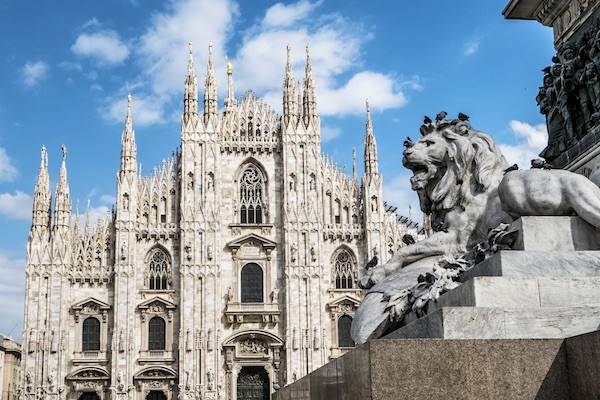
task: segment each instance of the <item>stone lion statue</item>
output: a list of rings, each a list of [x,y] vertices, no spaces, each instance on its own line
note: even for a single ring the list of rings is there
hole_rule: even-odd
[[[426,239],[399,249],[385,265],[368,270],[359,281],[359,287],[370,289],[358,310],[352,326],[352,336],[356,343],[362,343],[371,338],[381,336],[390,327],[386,299],[395,293],[414,284],[418,276],[431,271],[434,263],[442,256],[462,257],[477,244],[485,240],[489,231],[502,223],[509,223],[520,216],[529,215],[571,215],[575,213],[600,229],[600,188],[583,176],[562,170],[531,169],[527,170],[512,170],[492,137],[474,129],[464,118],[449,120],[443,117],[432,121],[427,118],[421,129],[422,136],[413,143],[407,143],[407,148],[404,152],[403,165],[413,171],[411,186],[418,194],[422,211],[431,216],[431,224],[435,233]]]

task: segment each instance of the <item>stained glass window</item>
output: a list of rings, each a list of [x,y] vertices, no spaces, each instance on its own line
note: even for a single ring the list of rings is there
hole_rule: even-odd
[[[352,257],[346,250],[341,250],[337,255],[335,260],[334,267],[334,271],[335,285],[336,289],[352,289],[355,279],[355,270]]]
[[[352,321],[352,317],[348,315],[342,315],[338,320],[338,345],[340,348],[345,347],[354,347],[355,343],[351,337],[350,332]]]
[[[84,320],[82,328],[82,351],[100,351],[100,323],[98,319],[94,317],[89,317]]]
[[[153,317],[149,322],[148,346],[148,350],[165,350],[166,346],[165,333],[165,322],[163,318],[159,317]]]
[[[164,290],[168,289],[168,276],[169,272],[167,255],[160,249],[156,249],[152,254],[150,258],[149,269],[149,289],[154,290]]]
[[[262,268],[258,265],[254,263],[251,263],[244,266],[241,271],[241,303],[263,303],[263,277]]]
[[[262,202],[263,188],[263,183],[262,176],[258,169],[254,166],[249,166],[243,173],[240,184],[240,222],[244,224],[259,224],[263,222]]]

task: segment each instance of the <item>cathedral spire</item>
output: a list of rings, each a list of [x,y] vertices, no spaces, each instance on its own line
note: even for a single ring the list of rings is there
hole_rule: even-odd
[[[217,116],[217,94],[216,81],[214,71],[213,61],[212,54],[212,43],[209,46],[209,51],[207,69],[207,73],[205,79],[204,107],[204,123],[207,124],[210,119],[213,118],[216,120]]]
[[[132,125],[131,100],[131,94],[128,94],[127,99],[127,112],[125,122],[125,127],[122,134],[121,163],[119,171],[136,172],[137,162],[135,137]]]
[[[228,76],[227,91],[225,102],[225,107],[228,108],[232,108],[235,104],[235,100],[233,84],[233,65],[231,62],[231,60],[227,59],[227,72]]]
[[[71,204],[69,191],[69,187],[67,181],[66,158],[67,150],[65,144],[62,147],[62,162],[59,177],[59,181],[56,188],[54,218],[54,229],[61,227],[67,227],[70,231],[71,219]]]
[[[45,227],[49,228],[51,223],[51,194],[48,169],[48,156],[45,146],[42,146],[40,168],[39,168],[37,181],[34,192],[33,211],[33,217],[32,226]]]
[[[358,180],[357,174],[356,155],[356,150],[354,147],[352,151],[353,159],[353,178],[354,182],[357,182]]]
[[[290,55],[291,48],[288,44],[287,49],[287,54],[286,73],[284,81],[283,117],[285,127],[289,122],[295,124],[297,120],[297,107],[295,91],[295,83],[292,72],[292,67]]]
[[[182,119],[183,124],[187,124],[191,121],[197,121],[198,111],[197,81],[194,70],[193,51],[193,47],[192,42],[189,42],[189,54],[187,74],[185,79],[184,100],[184,109]]]
[[[316,106],[315,87],[312,75],[312,69],[310,59],[309,47],[307,44],[306,49],[307,60],[306,64],[304,84],[303,103],[303,121],[307,127],[311,120],[317,120]]]
[[[367,112],[366,125],[366,131],[364,141],[364,152],[365,174],[378,174],[378,170],[377,147],[376,142],[373,130],[370,112],[370,108],[368,100],[366,100],[366,108]]]

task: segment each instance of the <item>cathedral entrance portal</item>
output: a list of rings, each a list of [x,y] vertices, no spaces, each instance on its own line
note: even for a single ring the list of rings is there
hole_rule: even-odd
[[[242,367],[237,379],[237,400],[269,400],[269,378],[266,370],[262,367],[251,366],[253,367]]]
[[[146,400],[167,400],[167,398],[163,392],[161,391],[150,391],[146,397]]]

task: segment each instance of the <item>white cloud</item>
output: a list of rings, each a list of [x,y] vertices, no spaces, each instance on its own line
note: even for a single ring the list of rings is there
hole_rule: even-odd
[[[21,342],[24,313],[25,266],[26,262],[20,253],[18,257],[4,249],[0,249],[0,275],[2,278],[0,281],[0,304],[6,305],[0,308],[0,333],[7,335],[10,334],[16,341]]]
[[[10,219],[25,220],[31,220],[32,216],[33,197],[23,192],[17,190],[14,195],[7,193],[0,194],[0,213]]]
[[[115,31],[106,30],[90,34],[86,33],[79,35],[75,42],[71,47],[71,51],[77,55],[82,56],[90,57],[98,61],[99,65],[114,65],[122,63],[128,57],[130,52],[126,44],[121,40],[119,36]]]
[[[547,144],[547,130],[545,124],[531,125],[520,121],[512,120],[510,123],[511,130],[517,140],[517,144],[513,145],[504,144],[500,144],[501,151],[510,165],[517,163],[522,168],[529,168],[531,164],[532,159],[540,158],[539,154]]]
[[[116,197],[113,195],[101,195],[100,197],[100,201],[103,203],[110,204],[116,204]]]
[[[0,182],[4,181],[5,182],[10,182],[14,180],[18,173],[17,169],[13,166],[10,158],[4,148],[0,148]]]
[[[463,55],[467,57],[472,55],[476,53],[478,51],[480,44],[480,39],[473,39],[469,41],[464,45]]]
[[[263,25],[275,27],[276,26],[291,26],[299,20],[306,17],[312,10],[318,6],[321,2],[312,3],[306,0],[302,0],[294,4],[290,4],[286,5],[282,3],[278,3],[268,9],[263,20]]]
[[[365,113],[365,100],[369,99],[370,108],[382,110],[389,108],[398,108],[404,106],[407,102],[405,95],[397,88],[398,84],[391,76],[387,76],[380,73],[369,71],[364,71],[356,74],[342,87],[338,89],[331,89],[318,97],[324,101],[319,101],[319,112],[323,115],[340,115],[349,113],[356,114]]]
[[[341,129],[337,127],[325,126],[321,125],[321,136],[322,142],[326,142],[331,140],[341,135],[342,133]]]
[[[21,70],[22,78],[23,82],[26,87],[32,87],[39,83],[47,77],[49,70],[48,64],[42,61],[35,62],[27,62]]]
[[[197,59],[199,54],[206,56],[208,44],[212,43],[215,63],[222,62],[224,67],[225,54],[224,50],[227,38],[233,26],[233,20],[237,12],[237,4],[230,0],[224,0],[216,2],[211,0],[184,0],[173,3],[172,7],[168,12],[154,15],[150,29],[140,39],[137,54],[144,60],[144,64],[148,66],[146,73],[152,80],[152,89],[157,95],[178,93],[182,90],[182,86],[188,55],[188,42],[192,41],[195,45],[194,54]]]

